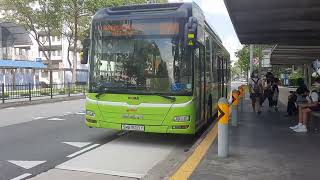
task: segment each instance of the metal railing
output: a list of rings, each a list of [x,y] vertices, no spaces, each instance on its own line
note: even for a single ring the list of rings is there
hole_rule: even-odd
[[[33,98],[38,97],[50,97],[51,99],[55,96],[64,95],[66,96],[70,96],[74,94],[85,94],[87,91],[87,85],[85,84],[73,84],[75,83],[55,84],[50,85],[44,84],[30,84],[32,83],[24,84],[3,84],[2,82],[0,89],[0,100],[4,103],[9,100],[21,99],[25,99],[31,101]]]

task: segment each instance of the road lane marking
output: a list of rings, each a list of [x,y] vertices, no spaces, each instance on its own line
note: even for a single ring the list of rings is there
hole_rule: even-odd
[[[61,101],[64,103],[70,102],[68,101]]]
[[[8,110],[13,110],[17,108],[14,107],[9,107],[4,109]]]
[[[94,144],[90,146],[81,150],[67,156],[69,158],[71,158],[80,154],[84,152],[92,149],[100,145],[101,144]]]
[[[196,148],[192,154],[188,158],[179,168],[169,179],[172,180],[187,180],[191,175],[207,152],[210,146],[216,138],[218,133],[218,123],[216,123],[215,126],[214,126],[203,140]]]
[[[65,144],[66,144],[80,148],[82,148],[92,143],[90,142],[61,142]]]
[[[53,121],[63,121],[67,119],[55,118],[51,118],[46,120]]]
[[[75,114],[80,115],[85,115],[87,113],[83,112],[78,112]]]
[[[30,169],[41,164],[45,163],[47,161],[20,161],[12,160],[8,160],[8,162],[9,162],[16,165],[21,167],[25,169]]]
[[[35,117],[32,119],[37,120],[46,118],[48,117]]]
[[[63,115],[65,116],[66,115],[74,114],[71,112],[65,112]]]
[[[26,173],[24,174],[23,174],[12,179],[10,180],[20,180],[28,177],[32,175],[33,174]]]

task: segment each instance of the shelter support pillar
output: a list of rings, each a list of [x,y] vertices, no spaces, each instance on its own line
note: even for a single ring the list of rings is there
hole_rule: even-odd
[[[307,70],[308,74],[307,72],[308,80],[308,81],[307,85],[310,90],[311,90],[312,82],[311,83],[312,79],[312,68],[311,64],[308,64],[307,67],[308,72]]]
[[[32,69],[33,85],[33,89],[36,89],[36,70],[34,69]]]
[[[3,79],[2,83],[5,84],[6,84],[6,69],[3,69],[2,71],[3,75]],[[1,52],[0,51],[0,53],[1,53]]]
[[[251,75],[253,70],[253,47],[254,49],[253,44],[250,44],[249,53],[250,51],[250,64],[249,77],[248,75],[249,79]]]
[[[304,64],[303,69],[304,67],[303,73],[304,71],[304,79],[306,86],[307,84],[308,89],[312,88],[311,87],[311,83],[312,69],[311,64]]]
[[[294,73],[295,69],[295,67],[296,66],[292,65],[292,71],[290,72]]]

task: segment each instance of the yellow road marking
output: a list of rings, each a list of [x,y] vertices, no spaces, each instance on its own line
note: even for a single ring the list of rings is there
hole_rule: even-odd
[[[191,176],[193,172],[200,162],[208,150],[210,146],[216,138],[218,133],[218,123],[216,123],[216,125],[210,131],[205,138],[199,145],[192,154],[180,167],[169,179],[172,180],[186,180]]]

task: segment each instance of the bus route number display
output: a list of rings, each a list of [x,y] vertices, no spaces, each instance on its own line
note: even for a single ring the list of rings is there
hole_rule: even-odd
[[[114,24],[106,24],[97,26],[97,29],[104,32],[106,36],[114,36],[119,37],[124,36],[145,35],[174,35],[179,33],[179,24],[174,22],[136,22],[138,23],[118,24],[120,23]]]

